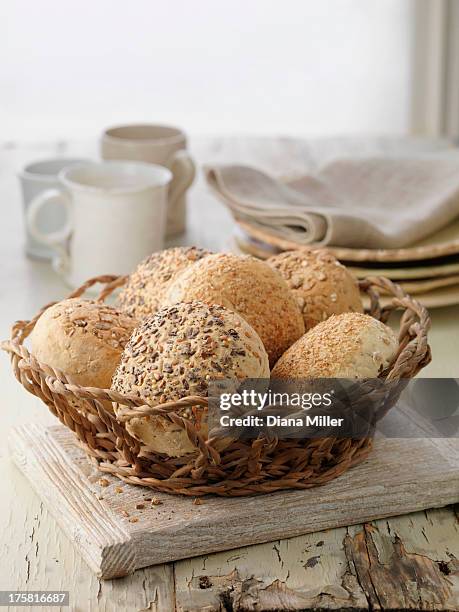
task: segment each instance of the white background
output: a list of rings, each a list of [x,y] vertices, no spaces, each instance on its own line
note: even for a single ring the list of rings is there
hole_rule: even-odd
[[[3,0],[0,17],[0,141],[60,138],[89,138],[97,135],[104,126],[124,122],[143,121],[176,124],[195,134],[237,133],[303,135],[360,134],[402,134],[410,131],[413,0],[134,0]]]

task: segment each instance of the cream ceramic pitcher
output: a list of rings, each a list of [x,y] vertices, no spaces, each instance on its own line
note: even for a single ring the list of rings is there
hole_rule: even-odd
[[[186,149],[187,143],[185,134],[182,130],[169,126],[146,124],[128,125],[109,128],[103,134],[101,140],[101,155],[104,160],[136,160],[165,166],[171,170],[173,177],[168,194],[167,211],[166,236],[170,237],[184,232],[186,227],[186,192],[194,180],[195,172],[195,164]]]
[[[168,190],[172,175],[168,169],[162,166],[138,162],[111,161],[107,162],[86,162],[70,166],[58,174],[59,187],[42,192],[30,203],[26,217],[28,230],[37,242],[52,248],[56,254],[53,264],[56,269],[73,288],[79,286],[91,277],[106,274],[126,275],[130,273],[140,261],[150,254],[163,248]],[[65,209],[65,226],[54,232],[45,232],[38,224],[40,210],[51,202]]]

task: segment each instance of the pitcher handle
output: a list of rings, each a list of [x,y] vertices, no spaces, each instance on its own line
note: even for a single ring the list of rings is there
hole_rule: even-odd
[[[73,230],[73,215],[71,199],[67,193],[58,189],[48,189],[39,194],[32,199],[27,210],[26,217],[27,228],[36,241],[42,244],[50,247],[56,252],[57,256],[53,261],[53,266],[56,271],[61,274],[65,274],[69,269],[70,261],[66,243],[71,235]],[[66,213],[66,219],[64,225],[56,231],[50,232],[44,232],[39,228],[38,221],[38,217],[42,208],[51,202],[55,202],[65,207]]]
[[[182,198],[187,190],[193,182],[196,172],[195,164],[189,153],[185,150],[181,149],[172,156],[169,166],[173,174],[173,178],[169,188],[167,222],[167,235],[170,236],[179,233],[185,229],[185,212]]]

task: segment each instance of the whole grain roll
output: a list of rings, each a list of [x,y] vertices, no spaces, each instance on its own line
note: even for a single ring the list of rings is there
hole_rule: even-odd
[[[307,378],[375,378],[389,365],[397,350],[398,344],[396,335],[389,327],[370,316],[358,313],[348,313],[332,316],[309,331],[284,353],[271,372],[272,378],[284,379]]]
[[[269,368],[268,357],[261,341],[254,329],[239,315],[218,305],[210,305],[197,301],[181,303],[162,309],[146,320],[135,330],[124,351],[119,365],[113,377],[112,389],[124,394],[134,394],[153,406],[169,401],[192,395],[207,396],[209,382],[216,379],[269,378]],[[179,456],[192,452],[194,448],[183,430],[165,417],[133,417],[126,425],[129,432],[150,450],[172,456]],[[207,435],[206,422],[200,423],[202,434]]]
[[[303,249],[294,251],[288,251],[272,257],[267,260],[268,264],[280,272],[295,296],[302,312],[306,329],[310,329],[333,314],[339,314],[347,312],[363,312],[363,306],[357,281],[347,269],[330,253],[323,249]]]
[[[219,253],[202,259],[182,272],[168,288],[166,298],[169,304],[194,300],[200,300],[207,303],[219,304],[239,314],[256,330],[266,349],[271,364],[275,363],[285,350],[295,342],[304,332],[304,325],[301,313],[294,297],[281,275],[265,263],[252,257],[225,253]]]
[[[39,361],[66,374],[70,381],[79,385],[106,389],[110,388],[112,376],[120,360],[122,352],[136,325],[135,319],[108,305],[90,300],[73,298],[62,301],[48,308],[38,320],[30,336],[32,354]],[[75,397],[72,401],[73,406],[81,405]]]
[[[209,255],[209,251],[196,247],[178,247],[161,251],[153,254],[140,263],[135,271],[130,275],[126,284],[118,296],[117,305],[123,311],[139,319],[152,315],[163,306],[164,298],[168,287],[174,280],[178,274],[203,257]]]

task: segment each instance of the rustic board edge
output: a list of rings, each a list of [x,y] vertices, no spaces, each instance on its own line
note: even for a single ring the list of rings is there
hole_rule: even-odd
[[[243,546],[248,546],[283,540],[326,530],[362,524],[375,520],[389,518],[433,508],[442,508],[459,502],[459,472],[453,476],[449,470],[443,478],[436,481],[436,487],[424,492],[425,496],[422,501],[414,499],[411,503],[406,503],[402,511],[392,504],[393,500],[405,493],[408,486],[417,487],[417,482],[410,485],[405,483],[395,486],[390,496],[388,496],[384,506],[379,503],[375,504],[371,512],[366,506],[360,510],[353,507],[354,517],[343,515],[337,516],[335,520],[331,520],[325,511],[323,520],[312,525],[307,522],[307,516],[298,517],[290,526],[279,520],[275,523],[271,523],[269,529],[259,529],[255,522],[263,522],[266,517],[259,515],[255,521],[247,514],[238,516],[237,525],[245,525],[244,534],[233,524],[227,524],[225,537],[218,542],[214,542],[211,548],[206,542],[201,540],[201,529],[206,530],[205,522],[198,522],[190,526],[171,534],[171,547],[175,551],[173,555],[163,555],[160,550],[155,550],[155,559],[147,562],[143,558],[138,560],[138,568],[147,567],[152,564],[173,562],[181,560],[239,548]],[[189,538],[194,540],[193,551],[188,551],[185,555],[179,554],[173,544],[174,539]],[[133,539],[138,541],[142,539],[142,533],[133,534]],[[285,491],[284,493],[291,496],[300,491]],[[445,490],[440,493],[438,489],[442,484]],[[278,497],[279,492],[270,494]],[[421,487],[427,483],[421,482]],[[249,499],[258,499],[258,497],[253,497]]]
[[[16,427],[10,432],[9,441],[10,454],[15,464],[26,477],[35,491],[66,535],[70,539],[93,572],[98,576],[104,578],[122,577],[136,570],[135,551],[130,535],[109,511],[101,505],[94,494],[89,491],[84,474],[69,460],[64,451],[51,436],[47,427],[38,424]]]

